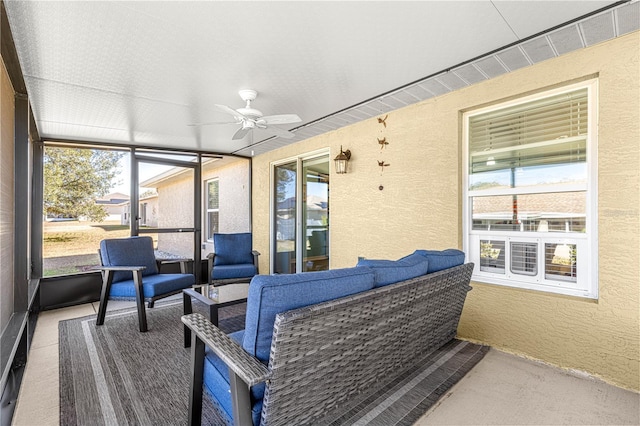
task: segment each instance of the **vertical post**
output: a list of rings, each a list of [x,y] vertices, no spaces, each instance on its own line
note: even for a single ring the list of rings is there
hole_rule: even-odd
[[[248,385],[237,376],[234,372],[229,369],[229,376],[231,388],[231,393],[233,412],[233,420],[235,426],[250,426],[253,424],[252,417],[252,413],[250,397],[250,389]]]
[[[109,270],[103,270],[102,274],[103,280],[103,286],[102,284],[100,303],[97,318],[96,325],[103,325],[105,320],[106,310],[110,290],[113,279],[113,271]]]
[[[193,313],[191,297],[186,291],[183,291],[183,314],[186,315]],[[191,332],[188,326],[183,324],[184,330],[184,347],[187,348],[191,346]]]
[[[136,300],[138,315],[139,324],[139,328],[140,332],[146,332],[147,328],[146,313],[144,303],[144,295],[142,281],[142,270],[137,270],[133,272],[134,285],[136,290]]]
[[[130,194],[131,192],[130,200],[130,236],[139,236],[139,225],[138,221],[139,209],[139,194],[138,185],[139,181],[138,164],[136,157],[136,152],[135,148],[131,148],[130,153]]]
[[[14,279],[13,312],[24,312],[28,310],[29,297],[28,290],[28,282],[31,272],[29,263],[30,259],[29,235],[30,231],[30,196],[31,192],[29,158],[30,144],[28,130],[29,104],[27,96],[16,92],[15,97],[14,137],[14,198],[15,202],[14,217]]]
[[[202,256],[202,195],[202,155],[198,153],[197,160],[197,165],[194,169],[194,249],[194,258],[193,271],[195,278],[195,284],[201,284],[201,272],[202,266],[201,262]]]
[[[192,333],[193,346],[191,350],[191,381],[189,399],[188,425],[193,426],[201,426],[202,406],[202,391],[204,366],[205,346],[203,341],[194,333]]]

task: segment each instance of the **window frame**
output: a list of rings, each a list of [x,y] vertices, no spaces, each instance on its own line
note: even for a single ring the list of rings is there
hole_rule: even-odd
[[[213,240],[213,234],[214,233],[210,232],[211,224],[210,220],[209,213],[216,212],[218,213],[218,226],[220,223],[220,219],[219,215],[220,209],[219,203],[220,195],[220,181],[219,177],[214,177],[205,181],[205,186],[206,190],[205,195],[205,205],[206,227],[206,241],[212,244]],[[209,200],[210,196],[209,187],[210,183],[217,180],[218,184],[218,208],[211,209],[209,206]]]
[[[520,97],[488,106],[462,112],[463,192],[463,246],[469,262],[475,263],[472,281],[593,299],[598,299],[598,282],[597,175],[598,83],[597,79],[592,79]],[[570,184],[474,190],[469,190],[470,174],[470,152],[469,129],[470,117],[581,89],[587,89],[588,107],[588,130],[586,138],[586,167],[587,179],[586,184]],[[487,196],[566,193],[581,191],[586,192],[585,233],[572,233],[548,231],[540,232],[473,230],[472,201],[474,197]],[[506,249],[504,273],[489,272],[480,270],[480,240],[504,241],[506,247],[515,242],[537,244],[537,275],[531,276],[510,273],[511,267],[511,249]],[[557,279],[548,279],[546,271],[546,244],[557,244],[576,245],[576,252],[585,254],[576,256],[579,260],[575,266],[577,277],[576,281]]]

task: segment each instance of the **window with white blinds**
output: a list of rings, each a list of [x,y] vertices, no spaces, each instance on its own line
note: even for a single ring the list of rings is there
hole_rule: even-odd
[[[597,298],[596,197],[596,178],[597,80],[582,83],[469,112],[463,114],[465,146],[465,182],[464,211],[465,247],[470,260],[475,263],[474,280],[587,297]]]

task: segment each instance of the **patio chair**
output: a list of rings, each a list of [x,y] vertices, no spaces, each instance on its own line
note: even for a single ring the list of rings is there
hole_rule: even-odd
[[[216,233],[213,235],[214,245],[214,252],[208,255],[208,285],[222,285],[240,282],[249,282],[251,278],[259,273],[258,268],[258,257],[260,253],[252,249],[252,233],[238,233],[224,234]]]
[[[96,325],[104,325],[107,304],[109,299],[120,300],[135,300],[137,304],[139,327],[141,333],[147,331],[147,323],[144,302],[148,301],[148,307],[152,308],[156,300],[179,293],[195,284],[195,275],[185,273],[187,259],[164,261],[159,263],[181,262],[181,274],[162,274],[155,256],[152,238],[147,236],[116,239],[106,239],[101,241],[99,251],[102,267],[103,281],[98,315]]]

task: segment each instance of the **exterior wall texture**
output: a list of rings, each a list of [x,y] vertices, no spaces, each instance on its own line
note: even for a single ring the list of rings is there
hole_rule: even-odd
[[[250,199],[249,188],[249,161],[230,157],[220,161],[203,166],[202,177],[202,203],[203,209],[202,216],[203,222],[202,229],[204,247],[201,256],[205,256],[212,251],[213,245],[205,241],[206,201],[206,181],[215,178],[220,180],[219,196],[220,200],[220,231],[225,233],[240,232],[246,232],[250,231],[249,206]],[[159,227],[193,227],[193,173],[183,173],[163,181],[157,185],[158,196],[155,203],[150,203],[148,214],[153,215]],[[187,258],[193,257],[193,237],[192,233],[178,234],[171,233],[167,234],[158,234],[158,250]]]
[[[330,248],[331,268],[354,266],[358,256],[373,258],[397,258],[418,249],[462,248],[462,112],[594,77],[599,81],[598,180],[599,300],[592,300],[476,283],[469,294],[458,331],[460,337],[570,369],[581,370],[623,387],[640,391],[640,160],[640,32],[635,32],[613,40],[550,60],[435,98],[388,113],[386,129],[373,118],[257,157],[253,161],[253,213],[254,247],[261,252],[261,271],[269,271],[270,205],[270,162],[329,147],[334,158],[342,146],[353,151],[346,175],[331,174],[331,199]],[[376,138],[386,137],[389,144],[382,149]],[[389,167],[378,167],[378,161],[384,161]]]

